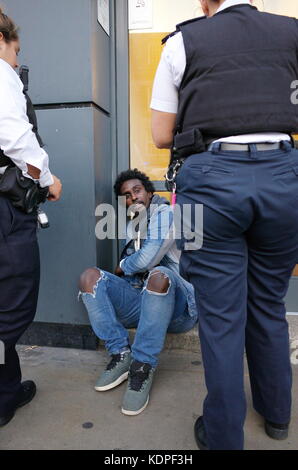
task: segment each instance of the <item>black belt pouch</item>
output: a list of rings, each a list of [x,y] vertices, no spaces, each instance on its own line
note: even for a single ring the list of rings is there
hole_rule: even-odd
[[[36,210],[39,204],[40,203],[45,201],[48,193],[48,188],[41,188],[39,184],[34,182],[33,180],[24,176],[19,168],[15,166],[14,167],[8,166],[5,172],[0,178],[0,193],[9,198],[13,206],[29,214]]]

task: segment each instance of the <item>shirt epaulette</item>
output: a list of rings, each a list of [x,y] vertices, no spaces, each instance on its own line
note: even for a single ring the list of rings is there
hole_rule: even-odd
[[[163,46],[171,36],[172,37],[180,31],[178,29],[173,32],[169,34],[163,38],[161,43],[162,43]]]
[[[176,25],[176,30],[173,32],[169,34],[162,39],[162,45],[164,45],[170,37],[172,37],[178,33],[179,31],[180,33],[180,27],[206,18],[206,16],[200,16],[202,17],[195,18],[188,20],[187,20]]]
[[[189,20],[187,20],[176,25],[176,28],[179,29],[181,28],[179,27],[189,24],[194,23],[201,20],[208,18],[204,15],[204,16],[193,18]]]

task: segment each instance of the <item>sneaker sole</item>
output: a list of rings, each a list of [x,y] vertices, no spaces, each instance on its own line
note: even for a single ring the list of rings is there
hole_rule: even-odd
[[[127,371],[119,377],[113,382],[104,386],[96,386],[94,387],[96,391],[106,391],[116,387],[126,380],[127,380],[128,376],[128,371]]]
[[[140,414],[147,406],[149,402],[149,395],[147,399],[147,400],[144,406],[138,410],[134,411],[130,410],[126,410],[123,408],[121,409],[122,413],[128,416],[134,416]]]

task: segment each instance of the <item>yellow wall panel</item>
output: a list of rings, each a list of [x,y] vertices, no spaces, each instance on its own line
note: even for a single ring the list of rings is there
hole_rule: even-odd
[[[171,193],[167,192],[156,192],[155,194],[161,195],[160,196],[165,198],[169,201],[171,202]]]
[[[130,33],[129,39],[130,55],[130,134],[131,156],[131,168],[137,168],[144,172],[153,180],[162,180],[169,162],[169,150],[157,150],[153,142],[151,135],[151,115],[150,106],[152,87],[155,74],[160,58],[162,50],[161,40],[168,33]]]

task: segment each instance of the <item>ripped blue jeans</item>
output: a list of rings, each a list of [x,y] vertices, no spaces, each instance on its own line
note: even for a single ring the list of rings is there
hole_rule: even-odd
[[[198,320],[196,312],[189,311],[184,285],[185,283],[179,275],[166,267],[158,266],[151,271],[147,280],[142,288],[133,287],[131,275],[130,282],[124,277],[119,277],[103,270],[99,270],[101,277],[94,288],[94,293],[81,293],[82,299],[87,309],[92,327],[96,335],[104,342],[109,354],[117,354],[130,343],[127,328],[137,328],[132,349],[132,356],[135,360],[149,364],[155,368],[158,362],[159,355],[162,350],[167,332],[180,333],[187,331],[194,327]],[[147,288],[148,278],[157,271],[162,272],[169,280],[169,287],[166,293],[151,292]]]

